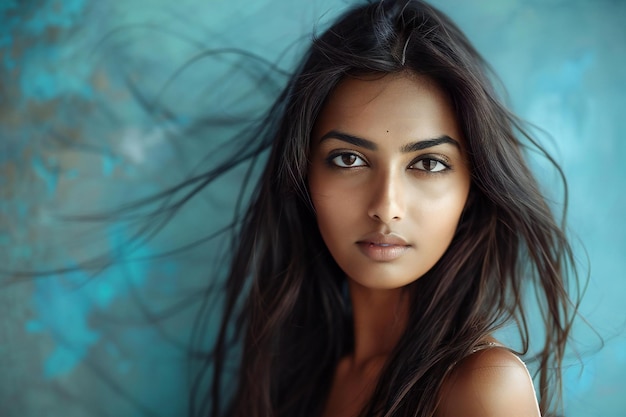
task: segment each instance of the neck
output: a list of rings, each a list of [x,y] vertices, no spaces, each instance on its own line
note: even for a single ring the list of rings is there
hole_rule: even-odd
[[[401,289],[369,289],[349,279],[350,296],[352,303],[354,326],[354,351],[351,359],[353,364],[357,366],[366,365],[372,362],[384,362],[395,347],[403,333],[407,324],[409,308],[409,295]]]

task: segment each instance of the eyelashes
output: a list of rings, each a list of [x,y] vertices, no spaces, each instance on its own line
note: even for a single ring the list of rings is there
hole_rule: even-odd
[[[354,153],[348,152],[342,152],[340,153],[332,154],[327,158],[327,162],[332,166],[343,168],[353,168],[363,166],[367,166],[367,164],[362,157]]]
[[[338,151],[330,154],[326,159],[327,165],[333,168],[344,169],[351,169],[370,166],[364,156],[352,151]],[[435,155],[430,154],[426,155],[422,155],[412,161],[407,168],[428,173],[442,173],[451,169],[449,162],[443,155]]]
[[[438,159],[430,157],[425,157],[416,161],[411,167],[411,168],[429,172],[442,172],[450,169],[449,165]]]

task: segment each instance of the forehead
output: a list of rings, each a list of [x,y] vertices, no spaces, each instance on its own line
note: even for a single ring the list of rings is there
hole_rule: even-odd
[[[455,113],[447,95],[429,78],[412,74],[401,73],[381,76],[371,76],[362,78],[348,77],[341,81],[329,97],[316,123],[313,135],[315,141],[331,130],[339,130],[347,133],[356,134],[373,141],[378,141],[388,137],[404,138],[408,141],[437,137],[445,134],[461,142],[462,138]]]

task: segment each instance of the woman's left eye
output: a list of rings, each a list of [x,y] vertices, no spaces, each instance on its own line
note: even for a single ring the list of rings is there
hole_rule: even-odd
[[[449,169],[449,166],[442,162],[436,159],[432,158],[423,158],[412,164],[411,168],[429,172],[440,172]]]

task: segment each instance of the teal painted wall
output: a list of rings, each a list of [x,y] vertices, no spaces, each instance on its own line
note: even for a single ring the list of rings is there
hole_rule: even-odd
[[[208,48],[243,48],[288,70],[308,40],[312,29],[331,19],[350,3],[342,0],[176,1],[109,0],[21,1],[1,0],[0,5],[0,264],[3,269],[67,268],[108,251],[115,263],[94,276],[86,271],[20,280],[4,276],[0,293],[0,416],[171,416],[185,413],[190,382],[185,361],[194,316],[203,308],[199,293],[219,272],[214,266],[226,252],[223,238],[165,258],[146,259],[212,233],[229,221],[235,190],[241,186],[242,171],[229,175],[192,201],[156,238],[138,245],[124,245],[141,226],[132,219],[101,222],[71,221],[63,216],[100,212],[175,184],[192,171],[198,172],[209,164],[222,140],[237,127],[238,116],[256,114],[266,107],[277,88],[267,80],[250,93],[258,75],[267,73],[267,66],[259,61],[232,72],[240,56],[227,53],[199,60],[177,73],[182,66]],[[575,331],[583,365],[573,356],[566,360],[565,397],[568,417],[626,417],[626,307],[626,222],[622,219],[626,206],[626,141],[622,140],[626,127],[626,2],[619,0],[478,0],[438,0],[433,2],[459,23],[503,79],[515,112],[548,132],[538,134],[564,169],[570,185],[569,222],[582,265],[588,254],[591,279],[580,311],[605,342],[601,350],[597,336],[581,321]],[[548,194],[559,196],[557,177],[538,159],[533,163]],[[207,114],[228,122],[213,130],[186,131],[193,121]],[[159,109],[140,104],[134,87],[148,103],[160,103]],[[135,262],[119,262],[127,249]],[[271,78],[279,84],[284,80],[277,73]],[[163,109],[175,111],[175,117],[169,118]]]

